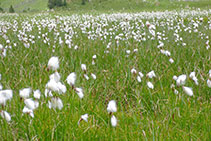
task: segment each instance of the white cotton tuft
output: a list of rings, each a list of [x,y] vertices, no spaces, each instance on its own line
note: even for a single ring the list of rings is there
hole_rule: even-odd
[[[29,97],[31,92],[31,88],[25,88],[19,91],[19,93],[20,97],[23,98],[24,98],[24,99]]]
[[[182,87],[184,92],[189,96],[193,96],[193,92],[192,88],[183,86],[184,87]]]
[[[37,108],[37,103],[34,102],[36,101],[33,101],[30,97],[29,99],[25,99],[24,102],[27,108],[33,110],[36,108]]]
[[[85,64],[81,64],[81,68],[83,71],[87,71],[85,70],[87,69]]]
[[[178,77],[175,75],[173,76],[173,80],[175,80],[176,81]]]
[[[82,119],[87,122],[88,122],[88,114],[85,114],[81,116],[81,120]]]
[[[49,104],[49,108],[55,108],[53,109],[58,108],[60,111],[63,107],[63,104],[61,99],[59,98],[54,97],[50,100],[52,101],[47,104]]]
[[[185,85],[186,80],[187,76],[183,74],[183,75],[178,76],[177,80],[176,81],[177,86],[180,86]]]
[[[114,127],[118,126],[117,125],[117,120],[115,116],[113,115],[111,118],[111,125]]]
[[[153,70],[148,73],[147,74],[146,76],[150,78],[156,77],[155,72]]]
[[[91,74],[92,78],[95,80],[96,79],[96,75],[92,73]]]
[[[75,84],[76,78],[76,74],[77,73],[73,72],[69,74],[66,80],[69,85],[74,86]]]
[[[84,74],[85,79],[88,80],[89,80],[89,76],[86,74]]]
[[[211,80],[208,79],[207,82],[208,87],[211,88]]]
[[[142,79],[144,76],[145,75],[141,72],[139,72],[138,74]]]
[[[171,57],[169,60],[169,61],[171,64],[175,62],[174,61]]]
[[[80,99],[82,99],[84,97],[83,90],[82,88],[75,88],[75,90]]]
[[[131,71],[132,74],[136,74],[137,72],[135,68],[132,68]]]
[[[111,100],[111,102],[110,100],[107,107],[107,111],[112,113],[117,112],[117,108],[116,101],[115,100]]]
[[[36,89],[38,90],[35,90],[33,96],[35,97],[33,98],[40,99],[41,94],[40,90]]]
[[[154,85],[150,82],[147,82],[147,84],[148,88],[153,89],[154,89]]]
[[[57,82],[59,82],[61,77],[59,73],[57,72],[54,73],[50,75],[50,81],[52,79],[56,81]]]
[[[141,80],[141,77],[139,76],[137,76],[137,80],[140,84]]]
[[[48,62],[48,69],[51,69],[55,71],[56,70],[59,68],[59,61],[58,57],[53,56],[53,57],[50,58]]]
[[[6,119],[7,122],[11,121],[11,117],[9,113],[5,111],[1,111],[1,114],[2,118]]]

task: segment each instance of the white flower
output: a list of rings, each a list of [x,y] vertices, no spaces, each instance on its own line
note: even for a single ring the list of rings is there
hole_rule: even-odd
[[[188,95],[191,96],[193,96],[193,93],[192,88],[183,86],[184,87],[182,87],[184,92]]]
[[[156,72],[152,71],[150,72],[146,75],[146,76],[150,78],[156,77],[155,73]]]
[[[66,89],[67,90],[65,85],[64,85],[60,82],[57,83],[59,90],[58,92],[59,94],[66,93]]]
[[[95,80],[96,79],[96,75],[92,73],[91,74],[92,78]]]
[[[12,99],[13,95],[13,94],[12,90],[1,90],[0,93],[0,97],[4,97],[7,101],[8,100]]]
[[[89,80],[89,76],[86,74],[84,74],[85,79],[88,80]]]
[[[85,64],[81,64],[81,69],[84,71],[86,71],[86,65]]]
[[[175,75],[173,76],[173,80],[175,80],[176,81],[178,77]]]
[[[82,88],[75,88],[75,90],[81,100],[84,96],[83,91],[83,89]]]
[[[175,89],[174,92],[176,94],[180,93],[178,91],[178,90]]]
[[[131,71],[131,73],[136,74],[137,72],[135,68],[132,68]]]
[[[154,85],[150,82],[147,82],[147,84],[148,88],[153,89],[154,89]]]
[[[178,76],[177,80],[176,81],[177,86],[181,86],[185,84],[187,76],[183,74],[183,75]]]
[[[107,107],[107,111],[110,113],[112,113],[117,112],[117,108],[116,101],[115,100],[111,100],[111,102],[110,100]]]
[[[133,52],[138,52],[138,49],[134,49]]]
[[[137,76],[137,80],[140,84],[141,80],[141,77],[139,76]]]
[[[69,85],[74,86],[75,84],[76,79],[76,75],[75,72],[73,72],[69,74],[66,80]]]
[[[195,77],[195,72],[191,72],[189,76],[195,83],[197,86],[198,84],[198,80],[196,76]]]
[[[51,107],[55,109],[56,108],[58,108],[60,111],[63,107],[63,104],[61,99],[59,98],[53,97],[51,100],[51,102],[49,102],[49,108],[51,108]]]
[[[63,104],[61,99],[59,98],[57,98],[57,106],[60,111],[63,107]]]
[[[25,106],[26,107],[24,107],[22,112],[24,113],[28,113],[32,118],[34,118],[34,114],[32,109],[29,109],[29,108]]]
[[[57,72],[54,73],[50,75],[50,79],[53,79],[57,82],[59,82],[61,77],[59,73]]]
[[[208,79],[207,82],[208,87],[211,88],[211,80]]]
[[[138,73],[141,78],[145,75],[141,72]]]
[[[31,88],[25,88],[19,91],[19,93],[20,97],[23,98],[24,98],[24,99],[29,97],[31,92]]]
[[[111,125],[114,127],[118,126],[117,125],[117,120],[115,116],[113,115],[111,118]]]
[[[24,102],[27,108],[31,109],[32,110],[36,109],[39,105],[38,101],[34,102],[36,101],[33,101],[30,97],[29,99],[25,99]]]
[[[195,72],[191,72],[189,76],[192,80],[195,76]]]
[[[3,88],[2,84],[0,84],[0,90],[4,89]]]
[[[81,116],[81,120],[82,119],[87,122],[88,122],[88,114],[85,114]]]
[[[39,99],[40,99],[41,94],[40,90],[36,89],[38,90],[35,90],[33,96],[34,94],[34,98]]]
[[[1,114],[2,118],[6,119],[7,122],[11,121],[11,117],[9,113],[5,111],[1,111]]]
[[[57,82],[53,79],[52,79],[46,84],[46,88],[47,88],[52,91],[57,92],[59,92],[59,88]]]
[[[126,53],[129,54],[130,54],[131,51],[130,50],[126,50]]]
[[[54,56],[50,58],[48,62],[48,69],[57,70],[59,67],[59,61],[58,57],[56,57]]]
[[[169,60],[170,63],[174,63],[174,61],[171,57]]]
[[[93,55],[92,59],[96,59],[98,57],[95,55]]]

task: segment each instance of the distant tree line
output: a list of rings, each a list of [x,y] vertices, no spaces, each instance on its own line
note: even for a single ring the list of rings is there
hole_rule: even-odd
[[[52,9],[56,7],[60,7],[68,5],[67,4],[66,0],[48,0],[48,6],[51,10]]]

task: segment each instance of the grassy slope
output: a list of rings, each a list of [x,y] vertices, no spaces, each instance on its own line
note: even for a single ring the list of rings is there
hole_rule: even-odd
[[[187,45],[186,47],[177,46],[174,40],[173,32],[159,27],[156,31],[166,30],[170,42],[166,41],[165,46],[171,53],[176,62],[173,64],[169,64],[168,57],[159,54],[156,50],[157,41],[148,40],[145,42],[141,43],[130,40],[129,43],[121,42],[118,49],[113,42],[110,54],[104,54],[106,44],[99,40],[91,41],[87,39],[87,36],[79,33],[79,37],[73,40],[79,47],[78,52],[56,43],[56,51],[52,54],[52,46],[48,46],[42,43],[41,39],[35,39],[36,43],[29,49],[24,48],[15,36],[14,32],[10,30],[9,39],[13,42],[18,42],[18,47],[8,51],[8,56],[2,59],[0,65],[2,77],[2,83],[5,88],[10,88],[14,89],[14,97],[5,109],[13,115],[10,125],[1,119],[0,128],[1,132],[0,137],[4,140],[21,139],[25,140],[35,138],[43,140],[65,140],[76,139],[93,140],[94,138],[107,140],[118,139],[133,140],[137,139],[148,140],[158,139],[181,140],[209,140],[210,124],[210,105],[209,101],[210,95],[210,90],[200,78],[200,85],[197,86],[189,79],[186,84],[194,89],[194,97],[189,97],[179,88],[180,94],[176,96],[170,88],[170,84],[173,82],[172,75],[188,74],[193,70],[197,71],[197,78],[203,77],[207,79],[207,73],[210,68],[210,50],[207,51],[204,47],[205,40],[200,38],[196,33],[181,32],[180,35],[184,38]],[[61,111],[57,110],[49,110],[46,106],[47,100],[45,100],[42,106],[35,111],[35,117],[33,120],[27,115],[22,116],[21,111],[24,105],[20,100],[18,94],[19,89],[30,86],[34,89],[38,88],[44,93],[44,87],[48,80],[51,72],[47,72],[45,68],[48,60],[53,55],[60,57],[60,71],[63,83],[70,72],[75,71],[78,75],[76,85],[83,87],[85,91],[85,97],[81,101],[76,94],[68,87],[68,91],[65,95],[61,97],[64,103],[64,107]],[[137,81],[135,77],[130,74],[130,68],[135,67],[145,74],[153,69],[158,77],[152,80],[155,86],[155,90],[149,90],[146,86],[146,81],[145,77],[140,85]],[[118,112],[115,114],[119,121],[117,128],[111,128],[109,116],[106,110],[107,102],[112,99],[118,100]],[[88,68],[89,72],[94,72],[97,76],[97,81],[91,80],[87,81],[83,78],[80,67],[80,63],[86,63]],[[125,58],[125,50],[139,48],[136,60],[132,56]],[[90,115],[88,123],[82,122],[80,126],[76,126],[80,116],[86,112]],[[207,35],[211,35],[210,31],[204,28],[207,24],[206,22],[199,27],[199,30]],[[96,62],[96,66],[91,65],[91,59],[93,54],[97,54],[98,58]],[[37,28],[30,33],[37,37],[38,33]],[[53,32],[49,32],[50,41],[53,43]],[[185,21],[185,25],[189,25],[190,19]],[[42,33],[47,33],[43,28]],[[108,70],[108,72],[103,72],[103,69]],[[17,20],[21,22],[22,18]]]
[[[45,10],[47,7],[47,0],[0,0],[1,5],[0,6],[1,7],[6,11],[8,12],[8,10],[10,6],[10,5],[14,5],[13,6],[16,12],[22,12],[24,10],[28,10],[26,9],[30,8],[30,10],[35,11]]]
[[[194,2],[189,1],[187,2],[172,2],[168,0],[159,0],[159,2],[155,2],[154,0],[147,0],[147,2],[143,2],[142,0],[93,0],[90,2],[86,2],[86,4],[85,5],[81,5],[81,0],[72,0],[72,1],[68,3],[68,7],[67,10],[69,11],[73,11],[77,12],[82,11],[88,12],[86,11],[97,11],[106,12],[111,11],[109,12],[116,11],[128,11],[132,12],[137,11],[143,11],[148,10],[146,11],[165,10],[169,10],[178,9],[186,7],[204,8],[209,9],[207,8],[211,8],[211,1],[207,0],[202,0]],[[16,12],[23,12],[21,11],[26,10],[29,8],[33,11],[38,11],[47,9],[47,1],[49,0],[0,0],[1,5],[0,5],[6,12],[12,4]]]

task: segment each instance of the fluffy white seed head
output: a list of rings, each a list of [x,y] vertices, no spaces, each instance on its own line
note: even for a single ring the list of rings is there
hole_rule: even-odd
[[[36,89],[38,90],[35,90],[33,96],[35,97],[33,98],[40,99],[41,94],[40,90]]]
[[[59,82],[61,77],[59,73],[57,72],[54,73],[50,75],[50,79],[52,79],[56,81],[57,82]]]
[[[3,119],[4,118],[7,122],[11,121],[11,117],[9,113],[5,111],[1,111],[1,115]]]
[[[29,98],[31,92],[31,88],[23,88],[25,89],[21,89],[19,92],[20,97],[25,99],[28,98]]]
[[[115,116],[113,115],[111,118],[111,125],[114,127],[118,126],[117,125],[117,120]]]
[[[156,77],[155,72],[153,70],[148,73],[147,74],[146,76],[150,78]]]
[[[175,75],[173,76],[173,80],[175,80],[176,81],[178,77]]]
[[[51,69],[55,71],[56,70],[59,68],[59,61],[58,57],[53,56],[53,57],[50,58],[48,62],[48,69]]]
[[[76,74],[77,73],[73,72],[69,74],[66,80],[69,85],[74,86],[75,84],[76,78]]]
[[[89,76],[86,74],[84,74],[85,79],[88,80],[89,80]]]
[[[140,84],[141,80],[141,77],[139,76],[137,76],[137,80]]]
[[[82,119],[87,122],[88,122],[88,114],[85,114],[81,116],[81,120]]]
[[[193,92],[192,88],[183,86],[184,87],[182,87],[184,92],[189,96],[193,96]]]
[[[36,105],[38,104],[34,102],[36,101],[33,101],[30,97],[29,99],[25,99],[24,102],[27,108],[33,110],[36,108],[38,108],[36,107],[40,104]]]
[[[84,71],[88,70],[87,69],[85,64],[81,64],[81,69]]]
[[[177,86],[180,86],[185,85],[186,80],[187,76],[183,74],[183,75],[178,76],[177,80],[176,81]]]
[[[141,72],[138,73],[141,78],[145,77],[143,76],[145,75]]]
[[[107,111],[110,113],[112,113],[117,112],[117,108],[116,101],[115,100],[111,100],[111,102],[110,100],[107,107]]]
[[[136,74],[137,72],[135,68],[132,68],[131,71],[132,74]]]
[[[154,89],[154,85],[150,82],[147,82],[147,84],[148,88],[153,89]]]
[[[92,73],[91,74],[92,78],[95,80],[96,79],[96,75]]]
[[[75,88],[75,90],[80,99],[82,99],[84,97],[83,90],[82,88]]]
[[[95,55],[93,55],[92,59],[96,59],[98,57]]]

